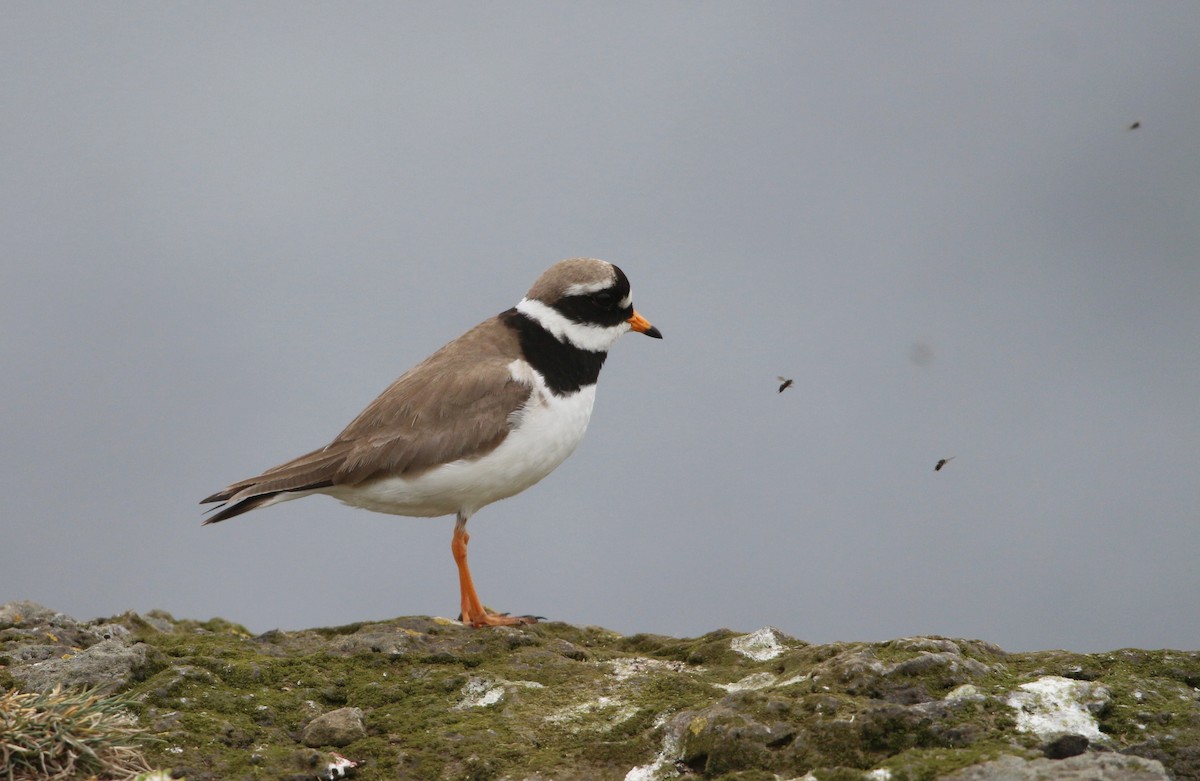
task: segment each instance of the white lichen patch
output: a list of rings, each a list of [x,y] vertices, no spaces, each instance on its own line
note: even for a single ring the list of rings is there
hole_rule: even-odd
[[[788,649],[780,640],[782,633],[773,626],[766,626],[752,633],[734,638],[731,642],[732,650],[755,661],[766,661],[776,658]]]
[[[632,768],[625,776],[624,781],[661,781],[678,777],[679,775],[674,762],[680,757],[682,749],[680,736],[673,730],[667,729],[664,735],[662,748],[650,763]]]
[[[891,770],[884,768],[877,768],[866,773],[864,777],[870,781],[890,781],[892,774]]]
[[[477,707],[484,707],[496,704],[503,698],[505,690],[503,686],[483,679],[471,678],[463,687],[461,691],[463,698],[453,707],[460,710]]]
[[[587,732],[606,731],[628,720],[637,714],[638,709],[619,697],[602,696],[593,700],[576,705],[567,706],[554,711],[544,718],[547,723],[570,726],[573,732]]]
[[[951,701],[968,699],[972,700],[983,699],[983,696],[975,685],[969,683],[960,685],[946,694],[944,700]]]
[[[804,673],[800,674],[797,674],[778,682],[775,686],[778,688],[794,685],[811,679],[811,677],[809,673]]]
[[[462,699],[453,707],[458,710],[479,707],[486,707],[496,704],[502,700],[509,689],[514,688],[544,688],[543,684],[529,681],[509,681],[501,679],[491,680],[475,677],[471,677],[461,689]]]
[[[689,670],[688,664],[680,661],[666,661],[640,657],[632,657],[611,660],[600,663],[610,668],[612,677],[619,682],[627,680],[638,675],[666,670],[677,672],[684,672]],[[694,671],[703,671],[698,668]]]
[[[775,686],[777,680],[776,676],[770,673],[762,672],[747,676],[738,681],[727,684],[716,683],[712,685],[730,692],[745,691],[764,689]]]
[[[1007,704],[1016,710],[1017,730],[1024,732],[1031,732],[1042,738],[1050,738],[1063,734],[1078,734],[1093,740],[1105,738],[1093,713],[1104,707],[1109,702],[1109,692],[1105,687],[1086,682],[1055,676],[1045,676],[1035,681],[1020,685],[1020,691],[1012,692],[1007,699]]]

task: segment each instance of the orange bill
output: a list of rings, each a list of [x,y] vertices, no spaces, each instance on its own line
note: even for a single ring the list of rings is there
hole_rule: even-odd
[[[659,339],[663,338],[661,332],[635,310],[633,314],[627,321],[631,326],[632,330],[636,332],[643,333],[648,336]]]

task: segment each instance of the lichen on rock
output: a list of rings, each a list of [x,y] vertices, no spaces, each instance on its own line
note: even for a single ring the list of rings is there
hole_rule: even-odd
[[[313,748],[326,746],[343,747],[367,736],[363,711],[356,707],[344,707],[317,716],[304,727],[300,739],[303,744]]]
[[[983,641],[930,637],[905,638],[883,643],[809,644],[768,627],[746,634],[722,629],[697,638],[618,634],[599,628],[552,623],[477,631],[446,619],[413,617],[294,632],[272,631],[257,636],[226,620],[187,621],[156,613],[81,622],[30,602],[0,605],[0,689],[31,690],[55,681],[105,684],[158,739],[144,749],[152,765],[191,781],[246,778],[318,779],[336,768],[358,779],[542,779],[658,781],[662,779],[931,779],[949,775],[962,781],[1029,777],[1054,771],[1068,777],[1157,781],[1156,772],[1200,780],[1200,653],[1125,650],[1086,655],[1057,652],[1011,654]],[[1072,714],[1042,729],[1046,713]]]

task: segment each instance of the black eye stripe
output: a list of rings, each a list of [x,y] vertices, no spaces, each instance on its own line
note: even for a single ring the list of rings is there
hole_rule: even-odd
[[[618,306],[630,296],[630,284],[628,279],[618,267],[613,266],[614,278],[607,286],[584,293],[566,296],[551,304],[554,309],[573,322],[581,324],[611,327],[629,319],[633,313],[633,306]],[[605,296],[609,297],[607,301],[601,300]]]
[[[606,306],[597,301],[597,293],[563,297],[552,306],[569,320],[578,323],[606,327],[616,325],[632,316],[633,310],[632,306],[623,308],[616,306],[618,299],[614,291],[606,290],[612,297]]]

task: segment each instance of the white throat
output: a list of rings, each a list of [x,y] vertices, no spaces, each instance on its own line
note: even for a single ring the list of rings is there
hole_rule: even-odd
[[[594,352],[607,352],[617,339],[632,328],[627,321],[611,326],[590,325],[573,322],[551,307],[535,299],[524,298],[516,305],[516,310],[527,316],[539,324],[561,341],[569,343],[577,348]]]

